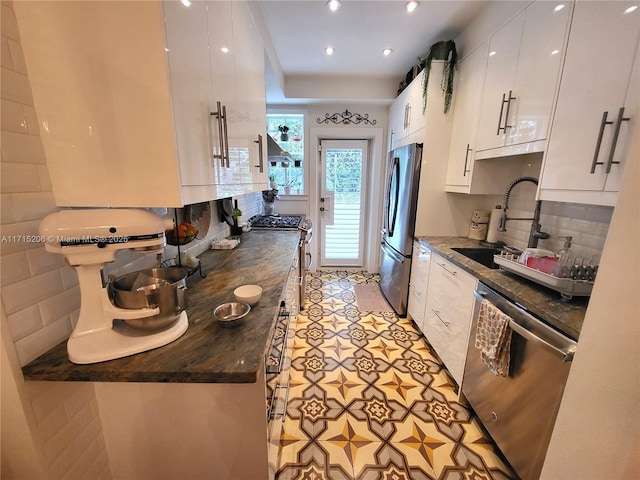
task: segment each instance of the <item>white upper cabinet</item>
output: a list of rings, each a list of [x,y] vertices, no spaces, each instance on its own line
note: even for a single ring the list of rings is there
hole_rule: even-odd
[[[57,206],[127,207],[175,207],[257,190],[248,174],[246,185],[237,179],[238,187],[226,188],[227,181],[235,185],[240,168],[232,163],[223,169],[218,131],[225,136],[235,130],[232,121],[244,118],[248,114],[237,109],[236,99],[245,93],[236,90],[233,43],[227,60],[210,55],[210,35],[233,25],[230,4],[246,7],[246,2],[192,2],[188,8],[180,2],[21,2],[15,8],[36,108],[42,129],[42,138]],[[211,113],[217,111],[217,102],[229,104],[229,122],[219,127]],[[208,21],[212,16],[219,19],[213,32]]]
[[[475,143],[480,111],[485,76],[486,62],[489,46],[487,41],[468,56],[460,63],[457,75],[457,84],[455,88],[452,131],[446,182],[446,191],[469,193],[475,152]]]
[[[390,107],[389,116],[390,139],[391,149],[394,149],[409,143],[422,142],[422,132],[425,126],[426,121],[422,106],[423,104],[423,87],[424,69],[413,80],[399,95]]]
[[[180,162],[182,185],[216,184],[213,166],[212,149],[211,112],[214,106],[212,99],[212,86],[210,76],[204,74],[210,69],[208,30],[207,23],[206,6],[205,2],[194,2],[188,9],[179,2],[163,2],[163,9],[169,69],[178,154],[179,158],[191,159],[189,162]]]
[[[570,5],[558,10],[555,2],[540,1],[534,2],[491,37],[487,61],[487,67],[476,146],[478,151],[507,147],[511,148],[481,154],[480,158],[542,151],[548,134],[550,117],[557,85],[570,13]]]
[[[638,159],[638,115],[640,82],[639,78],[638,43],[640,32],[639,10],[627,10],[638,2],[611,2],[580,2],[576,4],[548,148],[545,156],[539,195],[540,199],[608,205],[615,204],[622,174],[626,163]]]

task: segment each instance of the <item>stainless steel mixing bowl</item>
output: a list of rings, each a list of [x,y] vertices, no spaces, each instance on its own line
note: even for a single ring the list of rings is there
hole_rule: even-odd
[[[139,329],[152,331],[164,328],[175,322],[187,305],[186,280],[188,269],[179,267],[163,267],[137,271],[122,276],[111,282],[110,287],[111,298],[115,305],[121,308],[130,309],[151,308],[158,307],[161,311],[156,315],[151,317],[123,320],[129,325]]]

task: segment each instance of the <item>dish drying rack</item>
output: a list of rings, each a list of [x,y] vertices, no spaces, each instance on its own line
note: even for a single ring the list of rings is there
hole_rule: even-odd
[[[590,296],[597,271],[597,266],[582,266],[564,267],[566,270],[567,277],[558,277],[527,266],[518,262],[519,254],[506,251],[502,251],[500,254],[494,255],[494,262],[502,269],[520,276],[546,287],[559,292],[563,301],[569,301],[575,296]]]

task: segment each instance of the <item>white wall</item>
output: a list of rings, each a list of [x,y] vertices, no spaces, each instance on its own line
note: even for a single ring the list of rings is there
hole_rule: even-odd
[[[60,256],[48,254],[37,237],[39,220],[55,209],[37,117],[20,42],[19,30],[11,2],[2,2],[2,76],[1,80],[2,116],[2,178],[1,182],[2,204],[1,282],[2,288],[2,478],[59,478],[67,474],[70,478],[111,478],[93,388],[90,384],[70,383],[24,383],[20,367],[67,338],[77,317],[79,305],[79,292],[76,275]]]
[[[541,478],[552,480],[560,479],[567,480],[640,479],[640,264],[640,222],[637,215],[640,210],[640,196],[637,188],[640,183],[639,164],[636,157],[626,168],[623,186],[612,220],[593,292],[589,305],[553,434]]]

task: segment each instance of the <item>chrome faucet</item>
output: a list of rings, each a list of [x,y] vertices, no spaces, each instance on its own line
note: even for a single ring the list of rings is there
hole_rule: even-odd
[[[540,217],[541,204],[540,200],[536,201],[536,205],[533,217],[529,218],[509,217],[507,214],[508,204],[512,189],[521,182],[531,182],[538,186],[538,179],[534,177],[520,177],[515,180],[508,186],[504,196],[502,211],[502,214],[499,220],[498,231],[502,232],[506,232],[506,223],[510,220],[531,220],[532,222],[528,245],[529,248],[536,248],[539,239],[549,239],[549,234],[548,233],[541,231],[541,225],[539,221]]]

